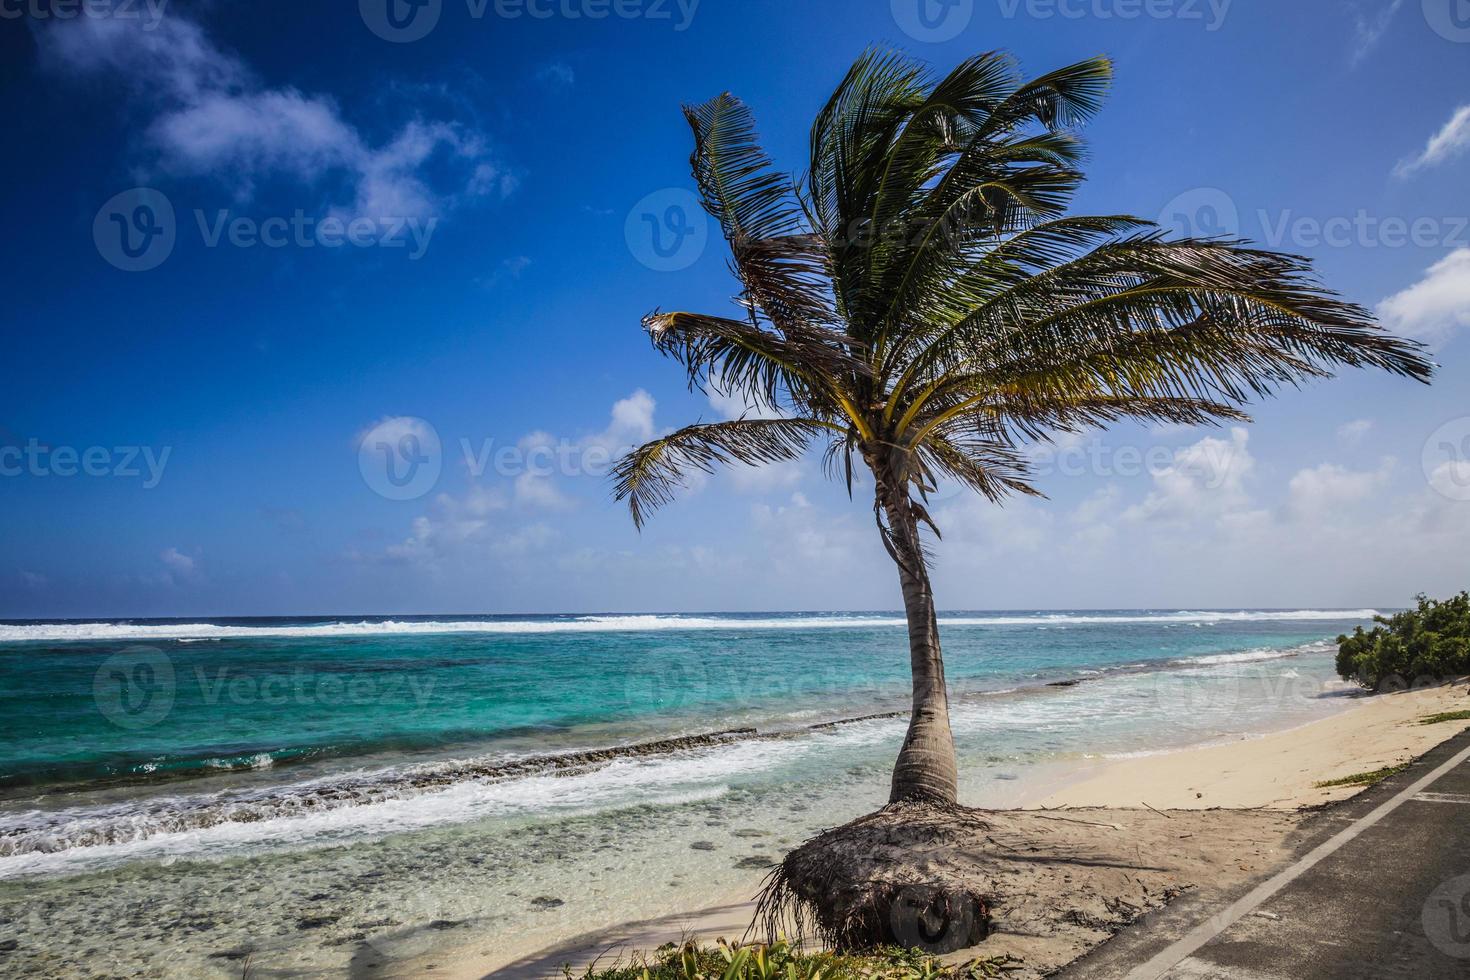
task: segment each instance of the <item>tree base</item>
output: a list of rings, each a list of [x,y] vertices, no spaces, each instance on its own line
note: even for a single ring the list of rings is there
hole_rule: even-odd
[[[790,924],[798,935],[812,934],[833,949],[859,951],[889,944],[943,954],[977,945],[991,934],[991,902],[964,868],[926,859],[926,855],[947,852],[989,829],[982,813],[960,807],[920,803],[898,803],[819,835],[789,854],[767,879],[758,901],[758,924],[773,942]]]

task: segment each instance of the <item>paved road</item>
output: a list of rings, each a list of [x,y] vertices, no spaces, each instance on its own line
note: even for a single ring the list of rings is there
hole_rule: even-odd
[[[1130,929],[1062,974],[1068,980],[1161,980],[1467,980],[1470,976],[1470,734],[1469,730],[1437,748],[1408,771],[1311,820],[1293,865],[1238,895],[1227,909],[1183,902]]]

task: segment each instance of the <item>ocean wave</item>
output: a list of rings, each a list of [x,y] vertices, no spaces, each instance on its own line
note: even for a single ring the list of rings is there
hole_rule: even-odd
[[[735,730],[552,755],[454,760],[330,776],[270,788],[163,797],[107,806],[13,813],[0,818],[0,877],[11,867],[4,860],[28,854],[131,844],[160,835],[175,835],[232,824],[260,824],[425,796],[471,783],[485,786],[515,781],[534,788],[538,779],[583,776],[620,763],[657,761],[676,775],[687,776],[703,764],[693,761],[699,752],[748,742],[787,740],[788,734]],[[256,759],[256,768],[268,768],[267,756]],[[532,792],[522,802],[534,803]]]
[[[1306,654],[1316,654],[1332,652],[1336,649],[1336,644],[1326,641],[1314,641],[1286,648],[1261,648],[1244,651],[1173,659],[1170,663],[1176,666],[1196,667],[1248,663],[1295,657]]]
[[[476,760],[347,774],[257,791],[167,797],[53,811],[28,811],[0,816],[0,879],[94,869],[146,858],[233,855],[282,846],[307,847],[517,814],[574,815],[639,807],[669,807],[716,799],[730,792],[729,777],[770,768],[811,749],[786,737],[711,738],[690,749],[644,746],[509,763]]]
[[[546,619],[424,620],[340,621],[306,624],[135,623],[131,622],[0,624],[0,642],[147,640],[191,641],[262,638],[343,638],[387,635],[591,633],[604,632],[709,631],[894,628],[907,626],[904,617],[883,614],[801,615],[764,617],[668,615],[602,615]],[[1304,609],[1300,610],[1272,610],[1055,613],[972,615],[954,614],[939,617],[940,626],[958,627],[1142,624],[1172,625],[1177,624],[1199,625],[1240,622],[1347,621],[1372,619],[1379,611],[1371,609],[1341,610]]]

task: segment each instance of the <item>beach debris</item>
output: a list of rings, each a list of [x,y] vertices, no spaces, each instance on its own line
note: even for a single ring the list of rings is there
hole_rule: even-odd
[[[308,930],[320,928],[334,924],[339,920],[340,916],[334,915],[320,915],[314,916],[304,917],[298,920],[296,926],[297,930]]]
[[[1120,831],[1123,829],[1119,824],[1083,820],[1071,818],[1055,816],[1044,816],[1038,815],[1038,819],[1042,819],[1073,823],[1081,825],[1100,827]]]
[[[208,954],[206,958],[213,959],[236,960],[245,959],[253,954],[253,950],[249,947],[241,947],[213,952]]]
[[[1270,912],[1260,910],[1256,910],[1251,913],[1252,916],[1274,921],[1280,921],[1281,916]]]

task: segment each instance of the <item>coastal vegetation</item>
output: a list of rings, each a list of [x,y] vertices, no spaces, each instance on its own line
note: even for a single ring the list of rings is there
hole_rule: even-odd
[[[692,168],[704,207],[722,228],[740,290],[729,314],[654,310],[643,322],[655,348],[684,367],[690,387],[745,402],[738,419],[692,424],[640,446],[615,464],[616,493],[639,526],[696,474],[734,463],[753,465],[796,460],[819,447],[829,475],[870,497],[877,534],[896,569],[907,619],[913,707],[891,780],[889,806],[954,811],[958,780],[930,564],[941,529],[926,505],[940,485],[965,487],[993,501],[1039,493],[1024,444],[1117,422],[1194,425],[1246,420],[1246,402],[1344,366],[1374,368],[1426,382],[1433,370],[1419,344],[1386,334],[1367,310],[1341,300],[1313,279],[1308,261],[1225,239],[1174,238],[1140,217],[1067,213],[1083,177],[1081,127],[1099,110],[1111,82],[1112,63],[1098,57],[1026,80],[1006,54],[991,52],[967,59],[942,77],[903,54],[873,49],[859,57],[814,119],[801,182],[776,167],[760,146],[751,110],[729,93],[684,110],[693,132]],[[872,926],[861,934],[811,908],[819,927],[856,947],[892,942],[894,888],[857,880],[875,871],[871,863],[810,860],[803,867],[854,899],[844,913]],[[933,894],[934,916],[985,914],[983,896]],[[777,881],[793,902],[815,893],[788,858]],[[834,854],[845,850],[841,830],[822,836]]]
[[[1470,674],[1470,593],[1463,592],[1442,602],[1419,594],[1415,608],[1386,617],[1375,617],[1376,626],[1367,632],[1360,626],[1352,634],[1338,637],[1337,671],[1344,679],[1354,681],[1374,691],[1398,689],[1418,683],[1438,681]]]
[[[1389,777],[1405,771],[1409,768],[1409,763],[1404,763],[1375,770],[1353,774],[1348,776],[1314,783],[1317,788],[1356,787],[1370,787]]]
[[[601,969],[589,968],[578,980],[947,980],[985,980],[1005,976],[1020,966],[1020,961],[1008,956],[974,960],[962,965],[947,966],[919,950],[887,947],[859,956],[820,952],[803,952],[782,940],[768,945],[740,945],[721,942],[713,946],[667,944],[656,951],[651,959],[641,958],[630,964]],[[567,980],[573,980],[573,973],[566,971]]]
[[[1470,721],[1470,710],[1455,711],[1438,713],[1420,718],[1420,725],[1432,725],[1455,721]]]

